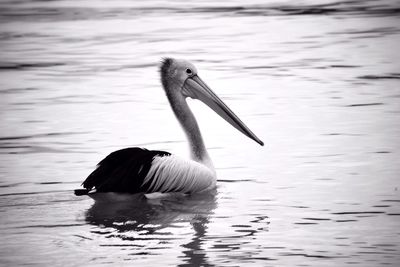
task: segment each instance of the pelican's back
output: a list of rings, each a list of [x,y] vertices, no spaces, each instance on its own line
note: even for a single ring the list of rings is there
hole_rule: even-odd
[[[154,157],[160,157],[169,156],[170,153],[163,151],[149,150],[135,147],[118,150],[112,153],[105,158],[98,164],[96,169],[91,173],[83,183],[83,186],[89,191],[95,188],[97,192],[112,192],[131,193],[146,192],[148,189],[148,185],[143,182],[151,167]]]

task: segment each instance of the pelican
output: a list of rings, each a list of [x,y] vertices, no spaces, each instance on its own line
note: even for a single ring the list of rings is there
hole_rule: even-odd
[[[122,149],[111,153],[98,164],[96,169],[92,172],[82,184],[85,189],[75,189],[75,195],[82,195],[96,192],[141,193],[147,194],[154,193],[180,193],[189,194],[205,192],[216,187],[216,172],[205,146],[197,122],[186,101],[187,97],[202,101],[234,127],[245,135],[263,146],[263,143],[199,77],[196,67],[188,61],[170,58],[166,58],[162,60],[160,68],[161,82],[173,112],[185,132],[190,148],[191,159],[184,159],[164,151],[151,150],[135,147]]]

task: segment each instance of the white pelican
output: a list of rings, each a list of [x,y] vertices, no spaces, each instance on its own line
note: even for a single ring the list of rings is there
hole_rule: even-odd
[[[164,58],[161,64],[160,71],[162,84],[174,114],[181,125],[187,137],[190,146],[191,160],[183,159],[164,151],[149,150],[136,147],[119,150],[112,153],[102,160],[95,169],[82,184],[85,189],[75,189],[75,194],[80,195],[97,192],[142,193],[147,194],[157,192],[161,193],[176,192],[191,194],[206,191],[216,187],[216,173],[203,141],[197,122],[186,101],[187,97],[200,100],[207,105],[238,130],[261,145],[264,144],[222,101],[197,75],[197,70],[194,65],[187,61],[170,58]]]

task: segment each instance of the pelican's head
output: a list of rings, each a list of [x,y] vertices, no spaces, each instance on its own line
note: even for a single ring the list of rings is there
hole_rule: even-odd
[[[181,89],[187,79],[194,75],[197,75],[197,70],[193,64],[185,60],[175,59],[170,58],[166,58],[162,60],[160,72],[161,70],[161,79],[163,84],[165,88],[177,88]]]
[[[212,109],[219,115],[234,127],[241,132],[261,145],[264,145],[262,141],[244,124],[214,92],[199,78],[196,67],[188,61],[170,58],[166,58],[162,61],[160,70],[161,74],[161,80],[168,96],[176,95],[200,100]]]

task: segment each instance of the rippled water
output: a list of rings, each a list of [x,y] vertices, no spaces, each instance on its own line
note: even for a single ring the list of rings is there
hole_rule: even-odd
[[[400,266],[400,194],[399,190],[400,116],[400,3],[396,1],[299,1],[274,1],[266,4],[261,1],[226,1],[220,4],[209,1],[149,1],[138,4],[132,1],[0,1],[0,236],[0,264],[6,266],[26,265],[43,266],[95,265],[186,266]],[[267,145],[262,147],[244,137],[201,104],[191,101],[218,174],[218,190],[215,194],[148,200],[135,196],[128,200],[94,201],[87,197],[75,197],[73,192],[101,158],[121,147],[136,146],[165,150],[182,155],[187,155],[185,138],[173,116],[159,83],[157,64],[162,56],[184,58],[195,62],[202,77]]]

